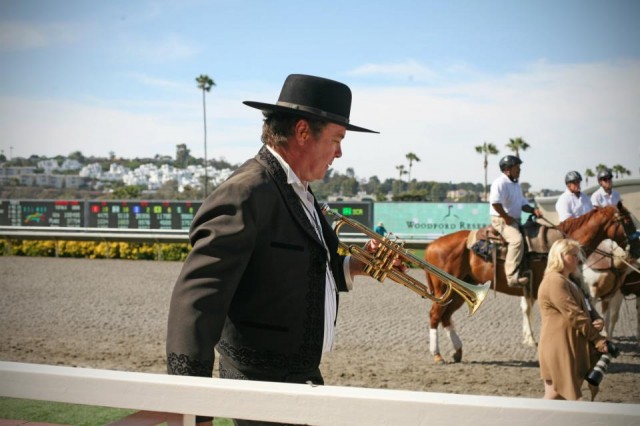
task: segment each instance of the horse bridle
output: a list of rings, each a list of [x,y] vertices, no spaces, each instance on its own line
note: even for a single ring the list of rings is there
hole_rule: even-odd
[[[637,253],[638,247],[634,248],[632,244],[640,238],[640,234],[633,225],[633,220],[628,212],[617,211],[614,218],[616,226],[622,226],[624,233],[625,239],[621,247],[629,246],[632,256],[632,257],[636,258],[640,256],[640,253]],[[614,234],[617,234],[617,228]]]
[[[623,247],[629,246],[633,257],[639,257],[640,253],[633,253],[632,243],[640,238],[640,232],[630,229],[633,224],[633,222],[629,213],[617,211],[615,214],[613,224],[609,224],[605,230],[611,226],[622,227],[624,236],[625,238],[620,246]],[[539,217],[544,221],[552,228],[563,234],[563,238],[569,238],[568,235],[544,217]],[[606,256],[612,257],[612,254],[600,250],[596,247],[593,252]],[[617,227],[613,235],[617,235]],[[637,269],[632,266],[628,264],[633,269]]]

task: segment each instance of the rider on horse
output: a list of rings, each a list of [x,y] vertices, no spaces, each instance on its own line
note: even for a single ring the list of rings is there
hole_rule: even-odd
[[[621,200],[620,193],[612,189],[612,183],[613,175],[610,169],[605,169],[598,172],[597,177],[600,188],[592,194],[591,199],[592,206],[597,206],[604,207],[608,205],[612,205],[616,206]]]
[[[555,207],[558,214],[558,220],[562,222],[569,218],[576,218],[590,211],[593,207],[589,198],[587,195],[581,192],[581,184],[582,178],[579,172],[575,171],[569,171],[565,177],[566,191],[560,195],[556,203]]]
[[[519,277],[518,269],[523,256],[524,249],[523,244],[523,237],[519,229],[521,212],[531,213],[539,217],[543,216],[541,211],[529,205],[527,200],[524,196],[518,180],[520,175],[522,161],[517,156],[507,155],[500,160],[499,164],[502,174],[492,183],[489,197],[491,220],[492,225],[508,244],[507,253],[504,266],[507,279],[507,284],[511,287],[524,287],[528,282],[528,277]]]

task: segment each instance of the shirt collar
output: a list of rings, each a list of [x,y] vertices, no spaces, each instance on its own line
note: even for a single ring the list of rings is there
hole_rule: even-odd
[[[308,182],[302,182],[299,178],[295,173],[290,166],[284,159],[281,155],[268,145],[265,146],[270,152],[277,160],[285,172],[287,179],[287,183],[300,188],[307,192]]]

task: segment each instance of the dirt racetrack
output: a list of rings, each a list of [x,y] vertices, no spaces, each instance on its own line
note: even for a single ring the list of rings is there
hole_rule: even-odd
[[[0,360],[157,373],[165,373],[164,345],[169,297],[182,264],[176,262],[0,257]],[[411,291],[392,282],[378,283],[371,279],[358,277],[353,292],[341,295],[336,349],[324,357],[321,368],[327,385],[337,385],[452,393],[540,398],[542,390],[535,348],[522,345],[520,298],[491,293],[477,313],[469,318],[465,307],[455,314],[457,328],[464,344],[464,361],[458,364],[434,365],[428,350],[428,313],[431,302],[421,299]],[[635,334],[636,314],[634,300],[624,301],[614,339],[621,349],[621,354],[612,364],[602,383],[598,401],[640,403],[640,353]],[[442,354],[450,359],[451,345],[440,329]],[[536,338],[539,332],[539,312],[536,304],[534,327]],[[415,271],[416,277],[422,278],[422,274]],[[585,384],[583,392],[589,394]]]

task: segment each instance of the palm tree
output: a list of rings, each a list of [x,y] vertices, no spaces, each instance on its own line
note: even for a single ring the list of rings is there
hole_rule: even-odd
[[[612,169],[615,174],[615,178],[617,179],[622,176],[627,175],[631,175],[631,172],[628,170],[623,166],[619,164],[615,164]]]
[[[584,173],[585,175],[585,186],[588,186],[589,178],[591,177],[595,177],[595,175],[591,168],[587,168]]]
[[[196,78],[197,87],[202,90],[203,102],[204,131],[204,161],[205,175],[204,190],[204,194],[203,198],[206,198],[207,194],[208,177],[207,166],[207,134],[206,117],[206,113],[205,92],[209,92],[212,87],[215,86],[215,82],[206,74],[202,74]]]
[[[403,165],[399,165],[395,167],[399,172],[399,180],[402,181],[402,176],[403,174],[407,174],[408,172],[404,170],[405,166]]]
[[[605,165],[601,163],[596,166],[596,172],[599,172],[608,170],[608,167]]]
[[[495,155],[499,153],[499,151],[494,144],[485,142],[483,144],[475,147],[476,152],[482,154],[484,160],[483,164],[484,170],[484,200],[487,201],[487,185],[488,187],[487,179],[488,159],[488,155]]]
[[[519,154],[521,150],[524,151],[530,147],[529,144],[520,137],[516,137],[518,138],[510,139],[510,142],[505,146],[515,153],[515,156],[519,158]]]
[[[411,179],[411,172],[413,160],[414,161],[418,162],[422,160],[420,160],[415,153],[411,152],[408,152],[405,157],[409,161],[408,180],[410,183]]]

